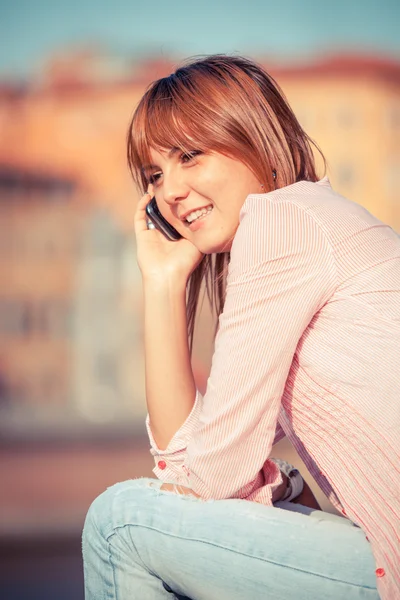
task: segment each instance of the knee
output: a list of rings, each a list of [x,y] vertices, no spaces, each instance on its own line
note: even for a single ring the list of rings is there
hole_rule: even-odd
[[[113,487],[109,488],[100,494],[91,504],[87,512],[84,524],[82,536],[84,544],[94,538],[99,536],[101,537],[106,534],[107,523],[111,523],[111,517],[113,498]]]
[[[130,480],[118,483],[110,487],[100,494],[91,504],[86,515],[82,535],[84,544],[87,541],[97,537],[107,538],[112,531],[120,515],[124,496],[136,496],[135,491],[141,488],[148,487],[152,479],[143,478],[135,480]]]

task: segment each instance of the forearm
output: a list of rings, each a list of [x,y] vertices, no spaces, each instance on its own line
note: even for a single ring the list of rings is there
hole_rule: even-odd
[[[146,399],[153,437],[160,449],[166,448],[172,437],[185,421],[192,410],[196,394],[195,383],[191,366],[188,342],[186,310],[186,295],[185,284],[169,281],[144,280],[143,284],[144,288],[144,333]]]

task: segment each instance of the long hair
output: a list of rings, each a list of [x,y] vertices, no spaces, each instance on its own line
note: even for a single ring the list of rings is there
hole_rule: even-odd
[[[133,178],[143,193],[148,189],[148,181],[141,167],[150,161],[151,148],[162,150],[176,147],[186,154],[194,148],[203,152],[212,151],[221,153],[244,163],[263,185],[266,192],[286,186],[302,180],[318,181],[312,146],[319,152],[326,168],[326,161],[319,148],[303,130],[278,85],[272,77],[256,63],[243,57],[222,55],[212,55],[188,62],[171,74],[152,83],[147,90],[136,108],[128,130],[127,151],[128,162]],[[204,282],[209,301],[217,316],[222,312],[225,298],[226,277],[230,254],[206,255],[190,276],[187,287],[187,315],[189,342],[192,350],[195,321],[201,288]],[[277,174],[274,181],[273,171]]]

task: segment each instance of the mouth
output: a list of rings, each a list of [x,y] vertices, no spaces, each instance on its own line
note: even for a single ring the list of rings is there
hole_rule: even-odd
[[[213,205],[208,205],[208,206],[192,211],[184,216],[182,220],[185,224],[189,226],[194,223],[198,221],[203,219],[211,213],[213,209]]]

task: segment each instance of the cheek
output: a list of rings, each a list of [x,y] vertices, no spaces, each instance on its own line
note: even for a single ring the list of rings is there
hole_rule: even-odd
[[[190,188],[200,196],[217,201],[219,194],[224,195],[227,190],[230,186],[230,182],[232,178],[232,174],[225,164],[219,162],[218,164],[209,164],[206,168],[193,172],[191,175]]]
[[[156,199],[157,203],[157,205],[162,215],[168,222],[172,223],[173,221],[175,222],[179,221],[173,216],[171,209],[171,208],[167,203],[160,199]]]

